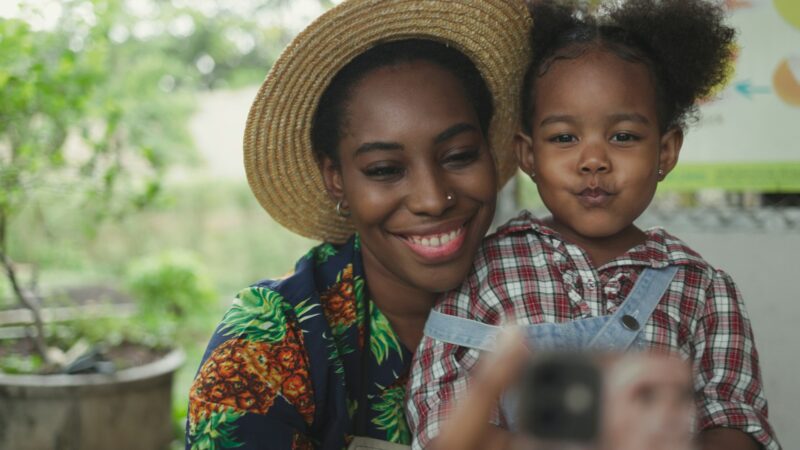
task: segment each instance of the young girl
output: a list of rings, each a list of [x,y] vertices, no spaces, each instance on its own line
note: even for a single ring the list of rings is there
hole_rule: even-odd
[[[482,350],[491,350],[499,324],[518,323],[534,349],[571,348],[622,351],[634,346],[673,353],[692,363],[698,415],[697,426],[703,449],[780,448],[767,419],[767,408],[751,327],[736,285],[725,272],[715,269],[687,245],[661,229],[641,230],[633,223],[648,206],[658,185],[676,165],[686,125],[696,112],[695,103],[725,79],[735,32],[723,24],[723,12],[717,5],[701,0],[631,0],[609,3],[595,16],[570,5],[545,2],[534,5],[533,60],[527,74],[523,106],[523,130],[516,143],[520,167],[531,177],[552,216],[541,221],[524,212],[486,240],[463,287],[445,296],[432,313],[411,374],[409,417],[417,448],[427,446],[469,382],[468,378]],[[513,410],[502,408],[491,422],[514,429]]]

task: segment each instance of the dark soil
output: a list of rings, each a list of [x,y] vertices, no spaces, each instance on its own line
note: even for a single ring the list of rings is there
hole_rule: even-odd
[[[115,370],[118,371],[147,364],[155,361],[161,358],[167,354],[169,350],[158,348],[154,348],[141,344],[129,342],[123,342],[121,344],[103,349],[97,349],[97,353],[95,359],[99,361],[111,361]],[[33,345],[31,339],[20,339],[16,340],[8,340],[0,342],[0,359],[13,355],[21,357],[30,357],[35,354]],[[43,367],[39,374],[52,373],[60,373],[60,371],[55,371]]]
[[[161,349],[156,349],[139,344],[129,343],[122,343],[121,345],[111,348],[104,352],[104,356],[113,362],[118,371],[119,370],[142,365],[153,362],[166,355],[169,350]]]
[[[53,289],[44,299],[44,307],[82,306],[96,304],[119,305],[132,303],[132,299],[125,293],[109,285],[82,285]],[[121,344],[110,347],[90,349],[90,360],[111,361],[116,371],[146,364],[157,360],[166,354],[169,350],[154,348],[141,344],[129,342],[122,342]],[[35,350],[32,339],[0,339],[0,359],[13,355],[23,358],[31,357],[35,354]],[[53,373],[52,369],[42,368],[42,373]],[[11,309],[18,309],[19,305],[13,305]]]

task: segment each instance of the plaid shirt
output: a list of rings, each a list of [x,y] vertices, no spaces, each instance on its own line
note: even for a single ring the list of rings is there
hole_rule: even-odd
[[[526,211],[484,241],[470,274],[460,288],[445,295],[435,309],[443,313],[491,324],[513,323],[524,324],[558,323],[613,314],[626,297],[645,267],[662,268],[672,264],[680,267],[669,288],[642,331],[650,348],[671,351],[692,362],[698,403],[698,429],[724,426],[743,430],[769,450],[781,449],[767,420],[767,407],[750,323],[738,290],[729,275],[712,267],[684,243],[661,229],[647,230],[647,241],[596,270],[583,250],[567,242]],[[452,408],[452,401],[468,389],[468,375],[478,361],[479,351],[441,342],[425,336],[419,347],[412,370],[407,417],[415,437],[414,449],[424,448],[439,432],[440,425]],[[494,423],[503,423],[496,411]]]

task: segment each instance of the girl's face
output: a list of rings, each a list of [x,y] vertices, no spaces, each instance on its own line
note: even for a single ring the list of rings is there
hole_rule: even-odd
[[[432,63],[419,61],[376,69],[364,76],[354,87],[346,105],[347,116],[343,121],[343,138],[339,144],[339,166],[323,161],[323,174],[329,189],[334,196],[345,200],[352,214],[351,219],[361,238],[364,262],[372,285],[381,278],[427,292],[442,292],[458,286],[466,276],[479,245],[492,220],[496,201],[496,176],[492,157],[473,107],[463,93],[460,81],[446,70]]]
[[[645,64],[628,62],[608,51],[590,50],[575,59],[565,59],[554,62],[546,73],[536,80],[530,138],[521,134],[516,141],[521,167],[533,178],[543,202],[552,214],[554,228],[569,238],[579,241],[623,237],[638,231],[632,223],[648,206],[655,192],[657,184],[675,165],[683,136],[678,130],[660,133],[656,104],[656,95],[652,77]]]

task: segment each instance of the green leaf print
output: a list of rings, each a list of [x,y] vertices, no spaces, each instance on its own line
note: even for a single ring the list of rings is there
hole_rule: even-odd
[[[371,317],[370,348],[378,364],[382,364],[388,357],[392,350],[396,351],[402,360],[403,356],[400,344],[387,319],[374,304],[370,303]]]
[[[344,370],[343,363],[341,357],[343,354],[340,349],[340,346],[332,339],[323,332],[322,335],[323,339],[326,341],[326,345],[328,353],[328,361],[333,365],[334,369],[337,374],[341,375],[341,381],[344,386]],[[352,349],[349,350],[352,352]]]
[[[316,264],[320,264],[324,263],[332,256],[338,253],[334,246],[329,243],[324,243],[320,245],[312,248],[304,255],[304,259],[310,260],[314,260]]]
[[[380,385],[376,383],[381,393],[377,401],[372,403],[371,408],[378,415],[371,421],[378,429],[386,431],[388,441],[403,444],[411,444],[411,435],[406,421],[404,405],[406,393],[404,384],[394,384],[388,388],[384,388]]]
[[[319,264],[325,263],[332,256],[337,255],[337,250],[329,243],[325,243],[315,248],[315,253],[316,263]]]
[[[265,288],[253,287],[241,291],[222,320],[225,336],[235,335],[252,341],[274,343],[282,340],[286,332],[286,319],[285,310],[291,308],[279,293]]]
[[[354,418],[358,408],[358,401],[354,399],[352,399],[348,397],[346,400],[347,406],[346,404],[348,416],[351,420]]]
[[[307,304],[312,299],[308,298],[294,306],[295,315],[296,315],[298,323],[302,323],[307,320],[317,316],[321,313],[314,314],[310,314],[313,309],[319,307],[319,304]]]
[[[364,289],[365,283],[363,277],[356,275],[353,282],[354,288],[354,294],[356,305],[356,323],[360,326],[365,323],[365,314]]]
[[[238,442],[231,436],[237,427],[235,421],[244,415],[244,413],[235,411],[233,408],[229,407],[219,411],[212,411],[209,416],[204,415],[198,422],[198,423],[190,428],[191,450],[214,450],[241,447],[245,443]]]

